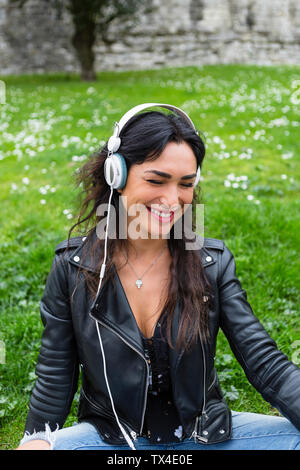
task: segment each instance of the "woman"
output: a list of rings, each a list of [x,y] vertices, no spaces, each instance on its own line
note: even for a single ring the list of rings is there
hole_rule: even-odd
[[[24,436],[18,449],[190,449],[300,449],[300,370],[277,347],[253,313],[235,273],[235,259],[222,240],[195,237],[195,220],[192,225],[192,232],[187,232],[185,223],[190,207],[195,211],[196,198],[195,189],[205,153],[204,143],[186,114],[171,105],[153,104],[175,111],[168,114],[158,111],[137,112],[154,105],[146,104],[129,111],[116,126],[114,134],[100,152],[92,156],[79,172],[78,183],[83,185],[84,199],[78,221],[71,229],[68,240],[58,245],[41,302],[41,313],[44,329],[36,373],[38,377],[31,398]],[[273,407],[277,408],[284,417],[230,411],[222,394],[214,364],[217,334],[220,326],[249,381]],[[83,374],[77,425],[61,429],[68,415],[78,385],[79,365]],[[69,238],[72,230],[83,222],[85,236]],[[104,232],[101,222],[106,221],[102,204],[108,203],[108,228]],[[117,167],[111,167],[112,157]],[[118,184],[112,183],[118,175]]]

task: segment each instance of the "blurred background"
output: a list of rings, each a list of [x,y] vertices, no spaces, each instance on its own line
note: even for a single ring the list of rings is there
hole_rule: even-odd
[[[87,77],[92,75],[94,70],[127,70],[175,66],[236,63],[269,64],[300,64],[300,4],[297,0],[115,0],[0,0],[0,74],[60,72],[81,72]]]
[[[39,304],[57,244],[66,238],[79,213],[82,188],[75,186],[77,169],[109,139],[114,125],[129,108],[144,102],[170,103],[185,110],[203,135],[206,152],[197,193],[199,203],[204,204],[204,236],[223,239],[235,256],[238,277],[255,314],[282,351],[296,364],[300,364],[300,330],[299,326],[300,292],[299,238],[300,228],[299,168],[300,62],[300,4],[298,0],[85,0],[0,0],[0,303],[0,448],[9,450],[17,446],[22,436],[31,392],[36,379],[35,370],[43,327],[40,319]],[[278,414],[249,383],[236,360],[222,331],[220,330],[215,363],[226,399],[233,410]],[[78,389],[65,427],[75,422],[79,396]]]

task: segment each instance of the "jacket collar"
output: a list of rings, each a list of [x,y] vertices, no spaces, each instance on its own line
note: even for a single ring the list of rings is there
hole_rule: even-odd
[[[83,237],[79,243],[78,247],[73,251],[69,257],[69,262],[73,265],[87,270],[92,272],[99,273],[99,269],[97,269],[95,260],[99,259],[101,255],[101,251],[99,247],[95,251],[95,255],[91,257],[91,251],[92,247],[96,240],[97,235],[95,230],[90,233],[89,237]],[[199,248],[203,267],[206,267],[216,262],[215,254],[209,251],[209,247],[212,247],[216,246],[221,247],[223,243],[219,240],[212,239],[208,238],[201,238],[197,236],[197,240],[199,241]]]

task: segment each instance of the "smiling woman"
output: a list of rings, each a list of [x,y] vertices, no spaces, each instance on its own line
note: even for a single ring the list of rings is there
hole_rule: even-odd
[[[170,105],[154,105],[173,110],[170,114],[154,111],[136,114],[152,104],[146,104],[131,110],[117,123],[115,132],[102,149],[91,156],[78,173],[78,184],[83,186],[83,198],[77,223],[71,227],[68,239],[58,244],[41,303],[41,313],[44,329],[36,373],[38,377],[32,395],[23,438],[19,449],[146,449],[300,449],[300,370],[278,348],[254,314],[237,277],[234,256],[221,239],[204,238],[190,250],[185,243],[190,239],[184,229],[180,238],[176,236],[176,226],[184,221],[191,206],[194,213],[197,200],[196,187],[205,152],[204,143],[187,114]],[[276,407],[285,417],[231,412],[221,390],[215,365],[217,335],[219,328],[223,330],[235,355],[250,382],[272,406]],[[69,412],[78,384],[79,366],[83,375],[78,414],[79,424],[62,429]],[[116,237],[111,237],[110,228],[110,207],[116,211]],[[107,223],[104,240],[98,235],[97,226],[104,219]],[[107,217],[96,215],[100,204],[105,204]],[[73,230],[82,226],[84,236],[70,237]],[[193,239],[199,241],[192,223]]]

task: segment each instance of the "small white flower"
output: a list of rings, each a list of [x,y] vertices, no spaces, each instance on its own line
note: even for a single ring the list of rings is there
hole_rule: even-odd
[[[287,175],[286,174],[282,174],[281,177],[283,179],[287,179]]]
[[[224,182],[224,186],[227,187],[231,187],[231,185],[230,181],[226,180]]]
[[[86,92],[88,93],[86,94],[92,94],[96,92],[96,89],[93,87],[89,87]]]
[[[47,168],[46,170],[45,168],[41,170],[42,175],[43,174],[47,173]]]
[[[40,203],[44,205],[45,203],[46,205],[46,200],[45,199],[41,199],[40,202]]]
[[[261,203],[261,202],[262,201],[258,200],[253,201],[256,203],[254,204],[258,204],[257,205]]]
[[[28,185],[30,181],[29,180],[27,177],[24,177],[22,180],[23,183],[27,185]]]
[[[249,200],[253,200],[254,198],[254,196],[252,195],[247,195],[247,199]]]
[[[289,159],[293,157],[293,152],[289,152],[282,154],[282,159],[287,160],[285,159]]]
[[[69,219],[70,219],[74,216],[70,213],[65,216]]]

